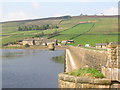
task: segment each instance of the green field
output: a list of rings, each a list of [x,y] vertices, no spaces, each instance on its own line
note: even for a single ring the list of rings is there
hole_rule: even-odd
[[[77,26],[73,28],[63,32],[59,35],[55,37],[52,37],[60,40],[67,40],[71,39],[75,41],[74,43],[68,44],[69,45],[75,45],[75,46],[79,44],[86,45],[84,44],[89,44],[93,46],[95,46],[96,43],[104,43],[109,42],[118,41],[118,27],[117,16],[116,18],[114,17],[110,18],[112,17],[107,18],[109,17],[105,18],[96,18],[96,21],[98,22],[85,24],[80,24]],[[93,25],[94,23],[94,27]]]
[[[60,32],[58,34],[51,37],[51,38],[61,40],[70,40],[70,39],[75,41],[76,42],[69,45],[76,45],[80,44],[84,45],[86,44],[90,44],[94,46],[97,43],[102,43],[114,41],[118,41],[118,33],[120,34],[120,32],[118,32],[118,19],[117,17],[99,17],[79,16],[75,16],[68,19],[58,18],[60,19],[48,19],[50,18],[43,20],[45,19],[41,20],[37,19],[35,20],[31,20],[15,22],[6,22],[2,24],[0,24],[1,27],[2,25],[2,31],[1,33],[2,37],[2,44],[5,44],[11,42],[15,42],[19,40],[23,40],[24,38],[31,37],[35,37],[33,36],[38,35],[43,32],[43,33],[47,35],[43,36],[48,38],[50,37],[46,34],[50,34],[56,31]],[[44,24],[49,24],[58,25],[59,27],[58,29],[54,29],[42,30],[23,31],[18,31],[18,27],[20,26],[31,25],[46,25]],[[79,22],[85,22],[88,21],[97,21],[92,23],[79,24]]]
[[[78,25],[74,27],[64,31],[58,34],[60,35],[57,36],[52,38],[55,38],[61,40],[68,40],[75,37],[76,36],[80,34],[86,33],[86,32],[90,30],[90,29],[93,25],[93,23],[90,23],[86,24],[78,24]]]

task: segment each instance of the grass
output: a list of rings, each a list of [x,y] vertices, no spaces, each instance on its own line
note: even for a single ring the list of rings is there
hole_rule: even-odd
[[[78,37],[72,40],[74,40],[74,43],[68,44],[71,45],[77,46],[79,44],[83,45],[88,44],[93,45],[91,46],[95,46],[96,43],[103,43],[115,41],[118,41],[118,35],[82,35]]]
[[[95,25],[91,31],[87,33],[90,34],[110,34],[114,33],[115,34],[116,33],[117,35],[118,31],[118,18],[101,18],[97,19],[97,21]]]
[[[96,69],[92,68],[80,68],[82,69],[75,70],[71,72],[67,72],[66,74],[77,76],[84,77],[99,78],[104,78],[104,76],[101,72]]]
[[[109,17],[109,18],[108,17],[104,18],[91,18],[92,21],[92,19],[97,21],[94,26],[93,28],[92,26],[92,29],[91,27],[90,24],[86,24],[80,25],[71,29],[68,30],[59,34],[58,36],[54,37],[53,38],[61,40],[67,40],[71,39],[75,41],[75,43],[68,44],[68,45],[72,45],[77,46],[79,44],[83,45],[88,44],[93,45],[91,46],[95,46],[96,43],[103,43],[117,41],[118,43],[118,36],[119,38],[118,31],[118,25],[117,18],[115,17],[111,17],[113,18]],[[86,19],[84,18],[82,18],[81,21],[84,19],[85,21]],[[70,21],[65,21],[68,23],[71,21],[69,20]],[[91,29],[89,32],[88,30],[90,29],[90,27]],[[76,37],[74,36],[77,36],[78,35],[80,36]],[[89,20],[91,19],[89,18],[87,19]],[[75,37],[75,38],[71,38],[74,37]],[[80,20],[79,18],[78,20]],[[82,34],[80,35],[78,34]],[[84,33],[85,32],[87,33]]]
[[[23,40],[25,38],[35,36],[33,35],[16,35],[12,36],[7,36],[4,38],[3,36],[2,40],[2,44],[5,44],[9,42],[16,42],[20,40]]]
[[[84,33],[88,31],[89,31],[93,24],[94,23],[90,23],[86,24],[80,24],[74,27],[60,33],[59,34],[58,36],[53,37],[53,38],[61,40],[68,40],[76,36]]]
[[[86,45],[84,44],[89,44],[93,46],[95,46],[96,43],[103,43],[107,42],[118,41],[118,22],[117,17],[85,17],[75,16],[70,19],[62,19],[40,20],[27,21],[13,22],[9,22],[1,24],[0,23],[0,27],[2,24],[2,30],[1,34],[5,36],[2,36],[2,43],[5,44],[9,42],[13,42],[16,41],[21,40],[28,37],[32,37],[36,35],[41,33],[42,32],[38,30],[28,31],[19,31],[16,29],[20,26],[29,25],[35,25],[52,24],[56,24],[61,28],[56,29],[52,29],[41,31],[45,34],[49,34],[54,32],[55,31],[60,31],[60,33],[52,38],[54,39],[63,40],[67,40],[71,39],[75,41],[76,42],[69,45],[72,45],[77,46],[79,44]],[[84,24],[82,24],[77,25],[80,22],[84,22],[82,21],[97,21],[93,27],[92,26],[93,26],[94,23]],[[50,37],[48,36],[43,36],[48,38]],[[91,30],[91,26],[92,27],[92,28]],[[76,24],[77,26],[75,26]],[[74,26],[76,27],[73,27]]]
[[[62,19],[55,19],[57,20],[53,19],[55,20],[40,20],[28,21],[14,22],[9,22],[1,24],[0,25],[2,28],[2,32],[0,32],[0,35],[3,35],[2,38],[0,38],[2,40],[2,44],[5,44],[11,42],[15,42],[19,40],[21,40],[28,37],[34,37],[36,35],[41,34],[39,33],[44,32],[44,34],[49,34],[54,32],[55,30],[56,32],[56,29],[52,29],[41,31],[37,30],[29,31],[19,31],[17,30],[19,26],[30,25],[38,25],[51,24],[55,24],[55,25],[59,23],[61,20]],[[63,30],[63,28],[59,28],[59,31]],[[47,37],[49,36],[44,36]]]

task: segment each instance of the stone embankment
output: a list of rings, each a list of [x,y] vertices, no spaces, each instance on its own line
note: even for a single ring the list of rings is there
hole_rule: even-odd
[[[84,67],[88,67],[95,68],[99,70],[101,70],[101,66],[105,66],[107,62],[108,57],[107,52],[108,51],[102,51],[90,49],[82,48],[80,47],[68,46],[66,50],[66,61],[65,59],[66,63],[66,72],[73,71],[71,70],[78,69]]]
[[[58,87],[61,88],[120,88],[120,84],[119,87],[117,84],[113,83],[112,82],[110,79],[102,78],[103,79],[99,78],[91,78],[79,77],[66,74],[61,73],[61,74],[58,75],[58,83],[59,83]]]
[[[65,72],[70,72],[76,69],[82,68],[85,67],[95,68],[100,71],[104,74],[105,78],[101,79],[100,78],[96,79],[90,78],[85,78],[73,76],[65,74],[59,74],[58,77],[59,87],[62,88],[120,88],[120,56],[120,45],[117,43],[111,43],[107,46],[107,50],[105,51],[92,50],[78,47],[70,46],[66,49],[65,69]]]

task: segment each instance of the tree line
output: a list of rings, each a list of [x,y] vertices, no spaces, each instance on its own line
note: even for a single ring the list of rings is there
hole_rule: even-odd
[[[47,36],[52,37],[58,34],[59,34],[59,30],[58,32],[57,30],[49,34],[45,34],[44,32],[38,33],[40,34],[35,35],[35,37],[40,37]]]
[[[56,25],[52,25],[46,24],[48,25],[41,25],[43,26],[36,25],[32,25],[24,26],[20,26],[18,27],[18,31],[24,31],[37,30],[42,30],[53,29],[60,28]]]

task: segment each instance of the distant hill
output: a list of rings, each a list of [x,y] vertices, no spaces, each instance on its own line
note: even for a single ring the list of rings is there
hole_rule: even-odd
[[[73,45],[81,44],[85,44],[88,43],[92,45],[95,45],[95,43],[101,43],[113,41],[118,41],[118,20],[117,16],[62,16],[60,17],[52,17],[39,19],[23,20],[16,21],[2,22],[2,24],[0,24],[2,27],[2,31],[1,33],[3,37],[2,36],[3,44],[5,44],[11,42],[16,42],[16,41],[24,39],[24,38],[38,36],[49,38],[55,38],[61,40],[71,39],[75,40],[75,43]],[[56,25],[60,27],[55,29],[50,29],[42,31],[35,30],[27,31],[18,31],[18,27],[20,26],[41,25],[45,25],[47,24],[52,25]],[[90,23],[86,23],[80,24],[80,22],[90,22]],[[91,22],[89,21],[97,21],[95,22]],[[41,36],[41,33],[43,34],[45,35]]]
[[[3,24],[5,23],[16,22],[26,22],[35,21],[44,20],[48,20],[61,19],[68,19],[72,17],[70,16],[62,16],[58,17],[51,17],[38,19],[34,19],[24,20],[20,20],[10,21],[0,22],[0,24],[4,23]]]

